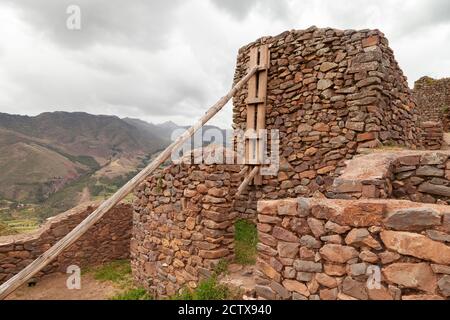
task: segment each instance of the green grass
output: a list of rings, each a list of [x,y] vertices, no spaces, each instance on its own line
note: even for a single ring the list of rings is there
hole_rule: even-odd
[[[11,229],[17,232],[18,233],[26,233],[31,232],[37,230],[39,226],[39,222],[35,219],[12,219],[10,220],[4,220],[3,223],[5,224]]]
[[[123,291],[109,298],[111,300],[151,300],[152,298],[144,288],[133,286],[130,261],[128,260],[118,260],[116,261],[110,262],[100,266],[86,269],[83,273],[92,273],[95,279],[99,281],[108,281],[114,283]]]
[[[0,236],[4,236],[11,235],[19,233],[18,232],[7,225],[7,224],[0,222]]]
[[[101,266],[97,267],[93,270],[95,279],[101,281],[111,281],[118,284],[122,284],[123,282],[127,281],[131,274],[131,268],[129,260],[117,260],[119,261],[114,261]]]
[[[228,269],[229,262],[227,260],[223,259],[222,258],[216,266],[215,265],[214,271],[213,269],[215,275],[219,276],[219,275],[227,273]]]
[[[228,287],[224,285],[219,283],[216,274],[204,280],[200,281],[196,289],[194,290],[190,290],[186,288],[182,290],[182,292],[169,298],[172,300],[223,300],[230,299],[232,295],[231,291]]]
[[[225,300],[234,298],[234,293],[226,286],[219,283],[218,278],[221,275],[227,272],[228,266],[228,261],[223,259],[215,266],[212,275],[208,278],[200,281],[198,285],[194,290],[189,288],[184,288],[177,294],[168,298],[171,300]]]
[[[255,264],[256,260],[257,251],[256,247],[257,243],[257,232],[256,225],[249,221],[245,220],[238,220],[235,225],[235,259],[237,263],[245,265],[250,265]]]
[[[8,227],[14,233],[26,233],[34,231],[39,228],[40,222],[35,213],[35,205],[30,204],[26,204],[22,207],[18,208],[17,203],[13,203],[8,207],[4,207],[0,212],[0,223],[3,223],[3,225]]]
[[[217,282],[217,278],[213,276],[208,279],[201,281],[195,291],[195,300],[224,300],[228,298],[230,294],[228,287],[222,285]]]

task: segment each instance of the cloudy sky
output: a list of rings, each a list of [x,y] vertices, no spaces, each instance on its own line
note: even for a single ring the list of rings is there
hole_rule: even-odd
[[[134,117],[153,122],[173,121],[189,125],[230,88],[238,48],[264,35],[275,35],[290,29],[305,29],[312,25],[345,29],[378,28],[386,34],[401,66],[408,78],[411,86],[415,80],[424,75],[438,78],[450,76],[450,0],[354,0],[173,0],[167,1],[145,0],[0,0],[0,112],[35,115],[45,111],[65,110]],[[67,7],[77,5],[81,11],[81,30],[67,29]],[[231,123],[231,105],[228,105],[213,123],[225,127]]]

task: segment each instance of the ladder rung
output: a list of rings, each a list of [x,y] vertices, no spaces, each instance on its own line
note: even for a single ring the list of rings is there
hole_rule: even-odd
[[[265,103],[265,98],[263,97],[255,97],[251,98],[247,98],[246,101],[247,104],[260,104]]]

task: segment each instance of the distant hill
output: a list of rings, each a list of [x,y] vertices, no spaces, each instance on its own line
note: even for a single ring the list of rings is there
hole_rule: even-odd
[[[18,220],[28,222],[36,216],[47,217],[68,209],[83,201],[100,197],[106,197],[114,192],[148,163],[149,159],[170,144],[173,130],[186,128],[169,121],[161,124],[149,123],[138,119],[126,118],[122,119],[116,116],[96,115],[79,112],[47,112],[33,117],[0,113],[0,201],[4,200],[8,204],[0,208],[0,218],[12,225]],[[204,139],[209,140],[205,133],[209,128],[224,133],[219,127],[206,126],[203,133]],[[205,144],[198,133],[194,147],[198,147]],[[14,221],[6,221],[5,217]]]
[[[52,112],[44,113],[34,117],[15,115],[0,113],[0,198],[16,201],[41,201],[62,188],[68,183],[79,178],[83,175],[96,171],[100,171],[99,177],[103,176],[111,178],[129,173],[134,170],[147,155],[152,154],[165,147],[168,143],[150,130],[144,130],[114,116],[93,115],[85,113]]]
[[[83,155],[92,157],[101,165],[109,161],[111,157],[124,153],[153,151],[161,148],[164,144],[163,140],[149,130],[143,130],[115,116],[94,115],[78,112],[71,113],[67,112],[47,112],[34,117],[4,114],[0,113],[0,127],[33,139],[38,139],[42,142],[70,155],[77,156]]]

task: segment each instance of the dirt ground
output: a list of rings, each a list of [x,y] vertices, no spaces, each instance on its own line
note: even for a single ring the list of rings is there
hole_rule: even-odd
[[[6,300],[105,300],[122,291],[111,282],[95,280],[92,274],[86,274],[81,276],[81,289],[68,290],[66,283],[69,274],[57,273],[43,277],[37,282],[35,286],[31,287],[27,285],[22,286],[9,296]]]

